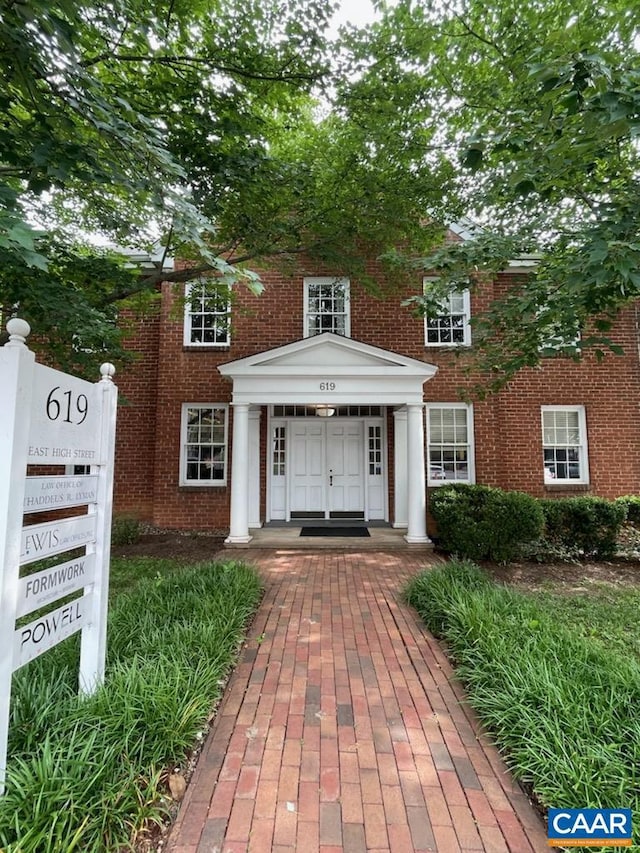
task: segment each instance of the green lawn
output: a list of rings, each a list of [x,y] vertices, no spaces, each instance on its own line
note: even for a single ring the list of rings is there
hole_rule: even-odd
[[[585,637],[614,652],[631,656],[640,664],[640,573],[637,586],[630,587],[616,586],[605,583],[592,584],[587,592],[567,593],[561,590],[555,591],[551,588],[543,592],[532,594],[532,598],[551,616],[559,622],[571,626]]]

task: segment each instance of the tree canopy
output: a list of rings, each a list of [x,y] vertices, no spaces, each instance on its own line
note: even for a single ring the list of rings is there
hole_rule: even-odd
[[[503,382],[523,365],[535,363],[550,341],[554,350],[583,326],[579,347],[606,347],[610,317],[640,290],[638,135],[640,123],[639,11],[620,0],[593,5],[585,0],[496,0],[489,6],[479,0],[402,0],[390,7],[380,3],[377,23],[330,38],[327,27],[333,8],[321,0],[179,0],[88,2],[69,0],[0,0],[0,59],[3,118],[0,127],[0,302],[7,311],[16,304],[54,340],[67,339],[78,319],[57,310],[61,304],[82,306],[82,327],[94,343],[75,349],[90,352],[98,340],[116,347],[112,330],[117,307],[150,292],[163,275],[160,269],[134,276],[115,256],[74,244],[75,227],[102,234],[121,245],[145,246],[159,239],[169,253],[191,259],[191,268],[168,276],[177,281],[213,270],[260,288],[251,266],[292,261],[302,253],[363,277],[367,255],[380,257],[391,274],[437,271],[441,285],[409,306],[433,314],[444,291],[474,272],[495,271],[525,253],[538,259],[532,276],[475,320],[475,353],[487,387]],[[482,226],[474,240],[442,247],[443,226],[466,214]]]
[[[457,160],[458,187],[468,215],[483,225],[483,232],[466,244],[448,245],[421,259],[422,266],[439,270],[443,284],[421,305],[425,311],[436,311],[438,298],[451,284],[468,278],[470,271],[505,269],[509,260],[531,253],[538,261],[522,288],[512,290],[475,321],[476,365],[483,368],[486,387],[502,383],[523,366],[535,364],[544,352],[557,352],[565,341],[569,353],[595,346],[598,353],[611,346],[607,333],[618,309],[640,293],[640,180],[638,143],[640,135],[640,8],[618,0],[594,4],[585,1],[539,0],[530,3],[502,0],[491,3],[467,0],[442,4],[401,2],[373,32],[373,47],[380,59],[371,69],[377,77],[385,66],[400,85],[427,86],[441,125],[442,142]],[[575,327],[584,329],[576,349]]]

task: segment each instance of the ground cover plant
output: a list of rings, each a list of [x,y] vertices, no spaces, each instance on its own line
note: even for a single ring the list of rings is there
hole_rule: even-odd
[[[130,565],[144,576],[134,586],[124,564],[115,560],[113,572],[117,587],[109,617],[107,675],[105,686],[89,699],[77,697],[78,637],[73,636],[14,675],[6,794],[0,800],[0,848],[6,853],[108,853],[126,849],[142,828],[165,820],[170,804],[166,784],[167,769],[183,763],[204,729],[238,651],[246,627],[260,597],[260,581],[254,570],[238,562],[214,563],[185,568],[169,561],[137,560]]]
[[[573,604],[566,592],[564,600],[548,591],[532,595],[494,583],[482,569],[467,561],[454,561],[414,577],[406,591],[406,598],[418,611],[431,631],[445,641],[470,700],[503,753],[517,778],[531,790],[541,807],[629,807],[637,814],[640,807],[640,662],[636,653],[640,631],[634,623],[632,644],[636,652],[629,655],[629,643],[621,639],[629,620],[629,608],[637,607],[638,589],[630,596],[625,607],[618,611],[615,591],[601,592],[602,615],[580,595]],[[606,617],[617,627],[605,630]],[[640,841],[637,827],[635,843]]]

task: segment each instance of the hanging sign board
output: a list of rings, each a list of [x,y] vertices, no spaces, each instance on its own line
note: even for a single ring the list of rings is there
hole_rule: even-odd
[[[68,518],[25,527],[21,531],[21,543],[20,564],[23,565],[79,547],[94,541],[96,533],[96,514]]]
[[[91,594],[87,594],[39,617],[28,624],[16,629],[14,636],[13,670],[15,671],[27,663],[53,647],[82,628],[86,624]]]
[[[18,587],[16,619],[24,616],[93,583],[95,568],[95,553],[91,553],[29,575],[19,578]]]
[[[40,364],[35,365],[27,460],[29,464],[101,464],[100,451],[101,418],[96,385]]]
[[[47,510],[86,505],[97,501],[97,492],[98,480],[97,476],[87,475],[74,476],[27,477],[25,481],[25,490],[23,508],[25,513],[35,513]]]

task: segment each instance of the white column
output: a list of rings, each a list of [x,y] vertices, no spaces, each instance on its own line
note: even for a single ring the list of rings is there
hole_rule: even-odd
[[[408,527],[405,539],[409,544],[430,542],[426,530],[426,491],[423,404],[408,404],[407,409],[407,493]]]
[[[407,444],[407,411],[404,407],[393,411],[394,423],[394,480],[395,484],[394,495],[394,528],[407,528],[407,463],[408,459]]]
[[[248,521],[249,499],[249,404],[233,404],[233,437],[231,467],[231,498],[230,531],[225,544],[247,544],[252,538],[249,534]]]
[[[248,496],[248,528],[260,528],[262,524],[260,510],[260,428],[261,412],[260,408],[249,410],[249,473]]]

